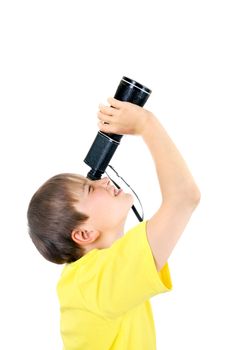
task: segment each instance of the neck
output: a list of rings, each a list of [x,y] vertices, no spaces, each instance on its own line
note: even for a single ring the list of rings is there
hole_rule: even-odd
[[[86,247],[85,251],[85,255],[86,254],[90,251],[96,248],[97,249],[105,249],[110,247],[113,243],[124,235],[124,229],[125,223],[124,223],[115,228],[108,231],[101,232],[97,240],[96,239],[93,243]]]

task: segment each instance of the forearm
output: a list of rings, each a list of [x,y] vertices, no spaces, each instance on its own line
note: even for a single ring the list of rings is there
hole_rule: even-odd
[[[152,113],[148,112],[149,114],[145,125],[141,135],[149,150],[154,161],[158,177],[163,201],[174,199],[189,200],[194,202],[199,201],[200,193],[198,188],[186,164],[179,151],[160,122]]]

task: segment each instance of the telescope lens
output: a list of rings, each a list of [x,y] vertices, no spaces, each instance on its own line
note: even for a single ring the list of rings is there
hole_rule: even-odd
[[[124,76],[121,81],[118,87],[114,97],[119,100],[124,101],[130,102],[140,106],[143,107],[149,97],[151,93],[151,90],[144,86],[134,80],[131,79]]]

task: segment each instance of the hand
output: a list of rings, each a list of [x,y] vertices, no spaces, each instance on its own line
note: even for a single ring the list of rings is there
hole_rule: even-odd
[[[99,121],[98,125],[101,131],[108,133],[121,134],[142,135],[143,131],[148,120],[151,116],[151,113],[143,108],[132,103],[120,101],[114,98],[109,97],[108,101],[111,106],[99,105],[99,110],[98,114]]]

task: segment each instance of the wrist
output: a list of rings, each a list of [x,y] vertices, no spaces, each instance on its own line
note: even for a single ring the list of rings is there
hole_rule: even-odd
[[[152,112],[145,110],[144,109],[145,114],[144,119],[144,121],[141,128],[139,132],[140,136],[144,137],[149,133],[151,132],[151,128],[152,128],[155,121],[155,117]]]

